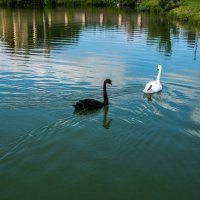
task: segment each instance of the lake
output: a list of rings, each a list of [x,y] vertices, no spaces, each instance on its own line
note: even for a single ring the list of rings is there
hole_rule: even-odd
[[[200,196],[200,57],[200,30],[194,27],[183,26],[164,17],[153,14],[137,13],[130,9],[92,8],[72,8],[38,9],[0,9],[0,166],[0,194],[1,200],[19,199],[24,200],[38,199],[103,200],[130,200],[135,199],[142,200],[187,199],[198,200]],[[110,105],[97,111],[77,113],[72,106],[76,102],[81,99],[88,98],[103,99],[102,94],[103,81],[108,78],[112,80],[113,86],[107,86]],[[162,92],[151,96],[144,95],[143,90],[148,81],[156,79],[158,63],[163,66],[161,80],[163,87]]]

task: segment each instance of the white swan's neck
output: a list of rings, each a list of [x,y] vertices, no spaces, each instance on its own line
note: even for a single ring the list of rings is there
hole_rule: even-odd
[[[159,69],[159,70],[156,81],[159,82],[160,82],[161,73],[161,69]]]

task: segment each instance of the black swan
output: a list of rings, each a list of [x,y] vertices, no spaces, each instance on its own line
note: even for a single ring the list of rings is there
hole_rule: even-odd
[[[112,85],[112,83],[110,79],[106,79],[104,82],[103,87],[103,93],[104,101],[102,102],[98,101],[94,99],[86,99],[78,101],[75,105],[72,105],[76,108],[74,109],[81,110],[90,110],[102,108],[104,106],[108,105],[109,103],[107,93],[106,86],[107,82],[108,84]]]

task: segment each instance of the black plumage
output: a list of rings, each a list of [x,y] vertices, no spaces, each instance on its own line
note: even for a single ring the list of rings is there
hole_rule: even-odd
[[[109,103],[107,93],[106,87],[107,83],[111,85],[112,85],[112,83],[110,79],[106,79],[104,82],[103,87],[103,93],[104,101],[102,102],[99,101],[94,99],[88,99],[80,100],[74,105],[72,106],[74,106],[76,110],[90,110],[102,108],[104,106],[108,105]]]

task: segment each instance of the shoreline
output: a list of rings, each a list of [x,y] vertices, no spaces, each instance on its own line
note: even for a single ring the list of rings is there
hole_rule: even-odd
[[[192,2],[194,1],[188,0],[183,0],[179,3],[181,4],[174,5],[173,4],[171,8],[167,8],[165,9],[161,8],[158,2],[158,0],[144,0],[136,6],[136,8],[138,11],[147,12],[151,12],[163,14],[167,15],[170,18],[174,20],[178,21],[183,24],[187,24],[194,25],[200,27],[200,5],[196,3],[196,4]]]
[[[0,0],[0,8],[13,8],[11,7],[17,8],[28,7],[26,8],[37,7],[54,7],[59,6],[65,7],[69,6],[76,7],[114,7],[126,7],[137,11],[144,12],[150,12],[168,16],[170,18],[179,22],[184,25],[185,24],[193,25],[199,27],[200,27],[200,5],[192,3],[194,1],[192,0],[181,0],[177,2],[179,3],[173,4],[168,4],[162,7],[161,6],[159,0],[142,0],[138,1],[132,0],[124,0],[123,3],[116,3],[121,1],[119,0],[94,0],[96,1],[90,0],[58,0],[57,3],[53,0],[36,0],[32,1],[28,0],[22,1],[15,1],[19,3],[15,3],[11,4],[8,5],[6,0]]]

